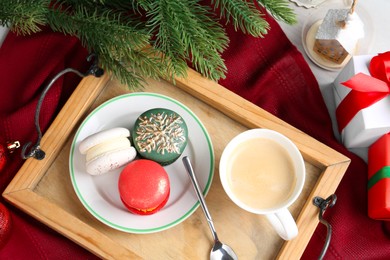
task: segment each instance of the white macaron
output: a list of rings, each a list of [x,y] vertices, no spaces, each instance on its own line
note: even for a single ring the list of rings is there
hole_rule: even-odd
[[[130,131],[126,128],[120,127],[116,127],[118,128],[113,128],[97,132],[87,137],[81,142],[79,146],[79,150],[82,154],[86,154],[87,151],[94,146],[104,142],[108,140],[120,137],[130,137]]]
[[[130,137],[130,132],[128,129],[119,127],[98,132],[87,137],[79,144],[79,152],[86,155],[86,171],[92,175],[100,175],[119,168],[134,160],[137,154],[128,137]]]

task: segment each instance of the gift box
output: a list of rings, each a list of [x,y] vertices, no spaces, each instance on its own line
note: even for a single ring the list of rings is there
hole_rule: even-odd
[[[382,64],[384,60],[390,59],[390,51],[376,56],[369,55],[353,56],[335,80],[333,86],[336,108],[336,117],[342,142],[348,148],[368,147],[380,137],[390,131],[390,107],[389,84],[389,75],[386,75],[386,66],[386,62]]]
[[[7,34],[8,34],[9,29],[8,27],[0,26],[0,48],[2,44],[5,39]]]
[[[377,140],[374,144],[369,147],[368,156],[368,214],[370,218],[381,220],[390,220],[390,133],[387,133]]]

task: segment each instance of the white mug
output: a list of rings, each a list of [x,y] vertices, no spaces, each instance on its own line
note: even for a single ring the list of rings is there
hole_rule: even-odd
[[[298,235],[298,229],[296,223],[288,209],[289,206],[296,201],[302,190],[304,185],[306,172],[303,158],[299,150],[293,142],[283,135],[275,131],[267,129],[251,129],[239,134],[231,140],[225,148],[220,159],[219,170],[222,185],[229,198],[237,205],[246,211],[258,214],[265,215],[270,223],[282,239],[286,240],[290,240]]]

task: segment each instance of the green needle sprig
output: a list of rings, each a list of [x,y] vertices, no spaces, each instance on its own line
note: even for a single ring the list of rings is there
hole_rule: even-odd
[[[254,2],[242,0],[210,0],[206,5],[205,1],[193,0],[58,0],[54,1],[44,0],[3,0],[0,6],[0,25],[9,27],[13,31],[21,35],[27,35],[39,32],[44,26],[48,26],[54,31],[77,37],[88,50],[97,54],[102,67],[109,71],[123,83],[134,89],[141,87],[145,78],[163,78],[173,80],[176,76],[184,77],[189,63],[204,76],[216,81],[224,77],[227,70],[221,55],[228,46],[229,40],[221,22],[232,23],[236,29],[256,37],[264,37],[270,28],[261,10],[266,10],[277,19],[290,24],[296,22],[295,14],[288,6],[287,0],[258,0],[257,3],[266,9],[260,9],[256,7]]]

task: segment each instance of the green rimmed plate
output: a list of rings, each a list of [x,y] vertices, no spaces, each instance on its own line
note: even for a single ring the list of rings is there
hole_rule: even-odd
[[[137,117],[145,111],[154,108],[166,108],[174,111],[181,115],[185,121],[189,130],[188,144],[182,155],[190,158],[197,176],[200,187],[206,195],[210,188],[214,173],[214,156],[212,142],[206,129],[197,116],[187,107],[178,101],[166,96],[154,93],[138,92],[119,96],[105,102],[90,113],[82,123],[77,131],[72,143],[69,160],[70,175],[73,187],[82,204],[95,218],[112,228],[126,232],[143,234],[162,231],[179,224],[192,214],[199,205],[197,198],[180,157],[177,161],[165,168],[169,176],[171,188],[169,200],[163,209],[153,215],[143,216],[135,215],[126,210],[120,199],[117,184],[121,168],[100,176],[90,176],[85,169],[85,156],[79,153],[78,146],[81,141],[88,136],[99,131],[115,127],[125,127],[131,129]]]

